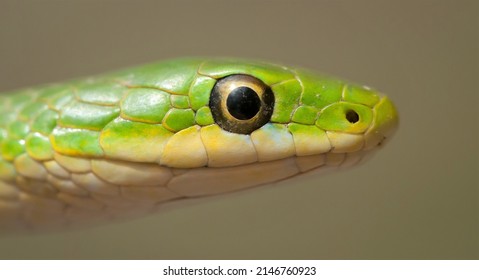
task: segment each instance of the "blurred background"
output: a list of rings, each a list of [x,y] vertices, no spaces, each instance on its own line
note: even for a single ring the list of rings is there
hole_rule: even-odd
[[[75,231],[27,236],[0,236],[0,258],[5,259],[251,259],[464,259],[479,258],[479,226],[478,71],[479,1],[298,1],[219,1],[201,0],[139,1],[0,1],[0,92],[22,87],[68,79],[178,56],[227,56],[255,58],[310,68],[374,87],[388,94],[398,107],[401,119],[400,129],[390,143],[370,161],[356,168],[323,176],[315,180],[294,181],[214,199],[128,222]]]

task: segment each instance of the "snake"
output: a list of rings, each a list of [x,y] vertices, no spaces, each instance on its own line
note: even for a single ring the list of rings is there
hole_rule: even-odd
[[[377,90],[303,68],[247,59],[186,57],[161,61],[59,83],[53,83],[6,92],[0,95],[0,232],[21,231],[30,232],[74,228],[139,217],[160,211],[167,205],[185,200],[229,193],[319,173],[323,170],[334,170],[355,165],[374,154],[398,128],[398,113],[391,100]]]

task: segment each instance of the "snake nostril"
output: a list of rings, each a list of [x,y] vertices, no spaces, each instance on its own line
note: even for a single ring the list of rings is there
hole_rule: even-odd
[[[346,118],[349,122],[353,124],[358,122],[359,121],[359,117],[358,113],[353,110],[348,110],[346,113]]]

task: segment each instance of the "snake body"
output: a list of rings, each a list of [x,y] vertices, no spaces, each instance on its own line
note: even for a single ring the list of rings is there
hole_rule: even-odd
[[[397,112],[388,98],[369,88],[350,84],[311,71],[262,62],[232,59],[182,58],[155,63],[88,78],[24,89],[0,95],[0,230],[29,230],[71,227],[80,224],[95,223],[154,212],[168,201],[219,194],[271,183],[306,173],[315,172],[325,167],[334,168],[354,165],[378,146],[397,129]]]

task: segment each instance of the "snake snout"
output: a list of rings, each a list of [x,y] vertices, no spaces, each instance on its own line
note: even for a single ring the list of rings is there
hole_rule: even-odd
[[[388,97],[383,97],[380,101],[374,108],[374,120],[371,126],[365,134],[366,145],[366,149],[370,149],[380,145],[384,145],[395,133],[399,125],[399,119],[397,111],[394,105]]]

